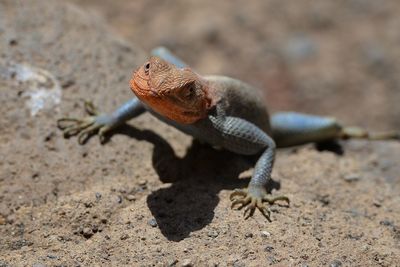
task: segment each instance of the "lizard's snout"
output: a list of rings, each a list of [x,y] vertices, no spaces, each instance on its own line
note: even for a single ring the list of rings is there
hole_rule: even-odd
[[[145,71],[144,67],[142,66],[141,66],[133,73],[130,81],[130,87],[134,94],[138,96],[140,95],[147,94],[148,91],[150,91],[149,84],[149,79],[148,75]]]

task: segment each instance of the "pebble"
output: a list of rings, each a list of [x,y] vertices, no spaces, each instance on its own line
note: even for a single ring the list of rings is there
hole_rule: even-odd
[[[15,222],[16,218],[15,214],[12,214],[8,216],[7,217],[6,221],[10,224],[13,224]]]
[[[252,238],[253,237],[253,233],[246,233],[245,236],[245,238]]]
[[[75,80],[71,79],[68,79],[61,82],[61,84],[62,88],[65,89],[70,87],[74,85],[75,85],[76,81],[75,83]]]
[[[193,266],[191,259],[186,259],[182,261],[182,267],[189,267]]]
[[[149,225],[153,227],[157,227],[158,225],[156,220],[154,219],[156,218],[153,218],[149,220],[148,223]]]
[[[393,222],[389,220],[385,219],[385,220],[380,221],[380,225],[389,226],[393,226]]]
[[[138,183],[138,185],[143,186],[144,186],[148,183],[147,182],[146,180],[140,180]]]
[[[101,193],[97,192],[95,194],[96,200],[100,200],[102,196]]]
[[[275,257],[271,256],[268,256],[267,258],[267,262],[271,265],[278,263],[278,261]]]
[[[318,201],[323,205],[321,206],[326,206],[330,204],[329,195],[327,194],[323,195],[318,195],[316,196],[316,200]]]
[[[116,202],[119,204],[121,204],[123,200],[121,196],[117,195],[119,196],[116,196]]]
[[[334,260],[330,265],[330,267],[338,267],[342,266],[342,265],[341,261],[337,260]]]
[[[218,231],[214,230],[210,230],[209,232],[208,230],[207,236],[212,238],[216,238],[219,234]]]
[[[10,46],[14,46],[18,45],[18,41],[16,39],[12,38],[13,39],[10,39],[8,43],[9,43]]]
[[[85,238],[91,238],[89,237],[93,236],[93,232],[91,228],[87,227],[85,227],[84,229],[83,227],[82,233]]]
[[[267,252],[272,252],[274,249],[275,248],[269,245],[267,245],[264,250]]]
[[[122,234],[120,238],[121,240],[125,240],[129,238],[129,235],[127,234]]]
[[[344,180],[348,182],[352,182],[357,181],[361,179],[360,175],[357,173],[350,173],[352,174],[348,174],[344,176]]]
[[[126,199],[129,201],[135,201],[136,199],[136,197],[134,195],[130,194],[126,196]]]
[[[179,262],[178,261],[177,259],[170,259],[167,264],[168,264],[168,266],[172,267],[173,266],[177,266],[175,265]]]
[[[50,255],[50,254],[46,256],[50,259],[58,259],[58,256],[54,255]]]
[[[39,178],[40,174],[39,172],[34,172],[36,173],[33,173],[31,177],[33,180],[37,180]]]
[[[374,200],[373,203],[374,206],[379,208],[380,207],[382,206],[381,201],[377,200]]]
[[[261,234],[262,237],[269,238],[271,235],[272,234],[267,231],[262,231]]]

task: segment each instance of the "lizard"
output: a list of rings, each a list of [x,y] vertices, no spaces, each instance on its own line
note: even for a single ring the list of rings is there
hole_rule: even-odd
[[[57,121],[58,126],[64,133],[65,138],[78,134],[78,142],[83,145],[88,138],[97,132],[101,142],[105,142],[105,137],[108,132],[129,120],[147,111],[162,121],[197,139],[202,142],[210,144],[215,148],[222,148],[241,155],[259,155],[251,178],[247,188],[234,190],[230,195],[231,207],[244,208],[244,219],[251,217],[257,208],[270,222],[270,210],[268,205],[272,205],[277,201],[285,201],[289,205],[289,198],[283,195],[273,196],[267,193],[267,185],[270,180],[276,152],[276,148],[294,146],[312,142],[317,143],[331,140],[355,138],[374,140],[400,139],[400,133],[395,131],[373,134],[360,127],[343,126],[335,118],[318,116],[293,112],[279,112],[270,116],[264,99],[259,90],[244,82],[230,77],[213,75],[201,76],[163,46],[153,50],[150,60],[134,71],[130,83],[130,88],[135,96],[117,109],[111,114],[100,113],[91,102],[85,102],[85,108],[89,116],[83,119],[71,118],[62,118]]]

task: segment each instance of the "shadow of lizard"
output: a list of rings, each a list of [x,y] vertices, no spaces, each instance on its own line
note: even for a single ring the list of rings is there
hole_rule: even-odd
[[[172,183],[169,187],[159,189],[151,193],[147,198],[147,204],[162,234],[170,241],[179,241],[189,236],[191,232],[202,229],[211,222],[214,217],[214,210],[219,201],[218,194],[221,190],[231,190],[235,188],[244,186],[249,182],[250,177],[238,179],[242,172],[253,167],[258,156],[243,156],[224,150],[216,150],[208,145],[202,144],[194,140],[183,158],[177,157],[171,145],[163,138],[151,130],[141,130],[129,125],[125,125],[109,134],[108,141],[113,134],[122,134],[138,140],[144,140],[153,143],[152,164],[161,181],[165,183]],[[269,191],[280,188],[280,182],[270,181]]]

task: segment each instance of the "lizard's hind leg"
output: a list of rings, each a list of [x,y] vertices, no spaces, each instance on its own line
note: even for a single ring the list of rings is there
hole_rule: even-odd
[[[314,143],[328,141],[330,140],[355,138],[373,140],[386,140],[393,139],[400,140],[400,132],[395,132],[371,133],[364,129],[359,127],[352,127],[342,126],[335,118],[329,117],[324,117],[292,112],[281,112],[274,114],[271,118],[271,125],[273,138],[275,141],[278,147],[285,147],[299,145],[307,143]]]
[[[159,57],[171,64],[172,64],[179,68],[184,68],[189,66],[182,60],[175,55],[169,50],[166,48],[162,46],[154,48],[151,52],[151,55]]]

